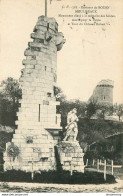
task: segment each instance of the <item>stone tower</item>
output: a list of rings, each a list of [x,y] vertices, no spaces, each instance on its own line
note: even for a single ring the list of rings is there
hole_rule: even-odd
[[[100,104],[113,105],[113,90],[114,84],[112,80],[101,80],[97,85],[93,92],[92,96],[90,97],[89,102],[93,100]]]
[[[22,90],[22,99],[20,102],[21,106],[18,113],[17,112],[18,119],[16,123],[17,127],[13,136],[12,142],[6,144],[6,151],[4,154],[4,158],[5,162],[4,167],[5,170],[16,169],[14,170],[32,171],[32,162],[33,164],[33,170],[55,170],[56,166],[55,158],[54,147],[57,143],[59,139],[59,131],[61,130],[60,123],[61,122],[60,115],[56,113],[56,106],[60,104],[56,100],[54,93],[54,89],[56,84],[57,76],[57,53],[62,47],[65,41],[62,33],[58,33],[58,24],[54,18],[49,18],[45,16],[40,16],[35,27],[31,36],[34,42],[29,42],[27,48],[24,53],[27,58],[23,60],[23,64],[25,67],[22,71],[20,82]]]

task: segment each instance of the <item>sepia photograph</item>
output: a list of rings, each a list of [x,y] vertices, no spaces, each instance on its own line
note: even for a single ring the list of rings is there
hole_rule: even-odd
[[[0,0],[0,196],[14,194],[27,195],[49,193],[66,193],[97,194],[121,196],[123,192],[123,1],[121,0],[55,0]]]

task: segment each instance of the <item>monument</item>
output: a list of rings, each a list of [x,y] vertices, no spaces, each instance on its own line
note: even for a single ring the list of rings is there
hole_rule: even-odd
[[[69,137],[69,141],[63,141],[65,142],[60,143],[59,132],[63,129],[60,126],[61,121],[60,114],[56,114],[56,106],[60,104],[56,99],[54,92],[54,89],[56,85],[57,77],[57,51],[61,50],[62,47],[65,42],[64,35],[60,32],[58,32],[58,25],[55,19],[47,17],[47,1],[45,1],[45,16],[40,16],[37,22],[31,35],[33,41],[28,43],[28,47],[23,54],[27,57],[23,61],[24,69],[22,69],[20,79],[19,79],[22,90],[22,100],[19,101],[21,105],[17,114],[18,118],[16,122],[17,128],[13,137],[12,142],[6,143],[6,150],[4,154],[4,170],[20,170],[28,172],[36,171],[51,170],[56,170],[56,164],[55,151],[54,147],[59,143],[58,148],[60,157],[64,156],[64,160],[60,160],[66,165],[66,160],[69,161],[70,159],[73,165],[76,161],[76,170],[83,171],[83,157],[82,150],[79,145],[77,141],[73,142],[71,133],[70,133]],[[63,145],[65,145],[65,152],[62,153]],[[65,170],[66,169],[70,170],[70,168],[65,166]],[[70,152],[68,157],[68,151]],[[68,138],[64,138],[67,140]]]
[[[62,164],[62,169],[65,170],[73,171],[73,170],[84,173],[84,165],[83,158],[84,154],[83,151],[80,146],[77,140],[76,140],[78,132],[78,128],[77,123],[79,119],[78,118],[76,114],[77,112],[76,108],[75,108],[69,112],[67,118],[66,134],[62,142],[59,142],[57,145],[58,152],[60,160],[61,166]]]
[[[24,53],[27,58],[23,60],[23,64],[25,67],[21,72],[20,83],[22,90],[22,99],[20,102],[21,106],[18,113],[17,112],[18,119],[16,123],[17,127],[13,136],[12,143],[6,143],[6,151],[4,155],[4,170],[14,169],[18,170],[31,171],[33,161],[33,170],[50,170],[55,169],[55,161],[54,146],[58,141],[59,137],[59,133],[62,129],[60,126],[60,115],[56,113],[56,107],[59,103],[56,100],[54,93],[54,89],[56,84],[57,78],[57,51],[61,50],[62,47],[65,41],[63,34],[58,32],[58,24],[54,18],[49,18],[46,16],[40,16],[37,22],[31,35],[33,42],[29,42],[27,48]]]

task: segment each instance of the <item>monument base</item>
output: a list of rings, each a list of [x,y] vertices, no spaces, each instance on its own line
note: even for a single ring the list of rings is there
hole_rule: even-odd
[[[59,131],[61,131],[60,127],[59,126],[59,130],[57,126],[57,130],[56,128],[52,129],[52,135],[50,132],[43,128],[35,132],[34,130],[16,130],[16,132],[13,136],[12,142],[8,142],[6,145],[6,150],[4,154],[4,162],[5,160],[4,167],[4,171],[11,170],[19,170],[27,172],[47,171],[52,170],[56,170],[56,161],[55,157],[54,146],[58,143],[59,137]]]
[[[61,165],[63,170],[76,171],[84,173],[84,165],[83,158],[84,154],[83,151],[80,146],[78,142],[78,141],[73,142],[69,141],[63,141],[59,143],[58,143],[57,147],[58,151],[58,153]]]

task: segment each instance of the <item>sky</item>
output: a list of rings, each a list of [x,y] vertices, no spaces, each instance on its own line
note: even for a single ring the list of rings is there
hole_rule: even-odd
[[[93,0],[94,1],[86,0],[52,0],[51,5],[48,0],[48,17],[55,17],[55,18],[59,25],[59,32],[62,32],[66,41],[61,51],[58,52],[57,57],[57,74],[58,80],[57,82],[58,86],[62,88],[68,99],[74,99],[78,98],[83,101],[87,101],[92,94],[97,83],[103,79],[110,79],[114,81],[114,103],[123,103],[123,32],[123,16],[122,12],[123,4],[123,0],[99,0],[101,1]],[[0,0],[0,82],[8,77],[12,77],[19,79],[21,71],[23,68],[22,61],[24,58],[24,51],[27,47],[30,40],[31,42],[30,34],[31,34],[39,16],[44,15],[44,0]],[[60,14],[73,14],[75,10],[70,8],[66,9],[61,6],[73,6],[84,5],[89,6],[108,6],[111,8],[107,10],[99,10],[98,13],[109,14],[113,14],[117,17],[112,18],[108,17],[104,19],[107,25],[92,26],[88,25],[84,26],[68,25],[71,21],[66,16],[65,18],[57,16]]]

